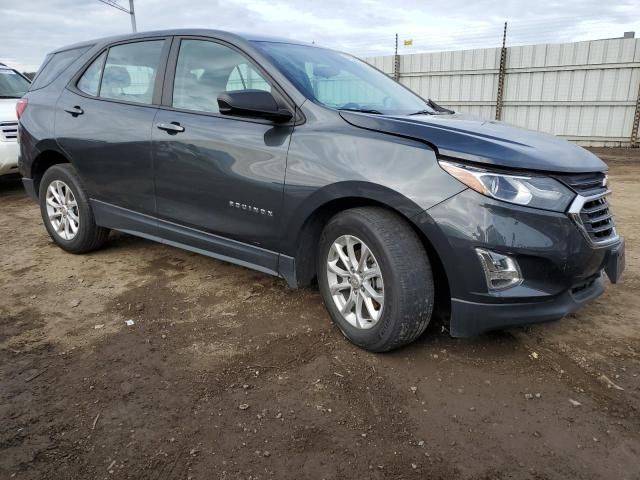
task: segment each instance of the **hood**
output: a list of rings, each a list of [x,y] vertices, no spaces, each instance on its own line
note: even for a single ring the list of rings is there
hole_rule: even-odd
[[[442,115],[393,116],[365,114],[353,112],[341,111],[343,119],[354,126],[415,139],[431,144],[435,147],[439,155],[490,165],[509,168],[560,173],[598,172],[607,170],[606,164],[590,152],[574,144],[551,135],[515,127],[499,121],[488,121],[464,114]]]
[[[17,99],[0,99],[0,122],[17,121],[16,111],[16,107]]]

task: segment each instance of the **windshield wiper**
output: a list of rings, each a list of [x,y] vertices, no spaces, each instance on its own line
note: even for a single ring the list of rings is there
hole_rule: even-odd
[[[446,108],[438,104],[434,101],[432,99],[428,99],[427,103],[432,109],[441,114],[453,114],[456,112],[454,111]]]
[[[431,115],[454,114],[454,111],[441,106],[432,100],[428,98],[427,104],[432,110],[425,109],[409,114],[409,116],[414,115],[422,115],[427,114]]]
[[[0,99],[17,99],[21,98],[20,96],[16,96],[0,95]]]
[[[409,113],[408,116],[421,115],[433,115],[438,114],[432,110],[428,110],[424,109],[425,110],[416,111],[418,112]]]
[[[383,113],[379,111],[374,109],[358,108],[338,108],[338,110],[343,111],[351,111],[363,113],[377,114],[381,114]]]

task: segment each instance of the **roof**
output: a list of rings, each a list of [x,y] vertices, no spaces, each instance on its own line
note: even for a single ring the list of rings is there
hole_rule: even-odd
[[[264,41],[305,45],[310,43],[293,40],[289,38],[268,36],[252,33],[233,32],[211,29],[201,29],[191,28],[189,29],[171,29],[140,32],[94,39],[66,46],[54,50],[50,53],[55,53],[72,49],[77,48],[128,40],[131,39],[168,36],[181,35],[189,35],[210,37],[231,40],[229,41],[238,40],[247,42],[252,41]]]

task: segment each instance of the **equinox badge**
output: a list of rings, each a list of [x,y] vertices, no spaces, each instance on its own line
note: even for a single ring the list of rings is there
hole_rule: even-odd
[[[273,217],[273,211],[260,208],[250,205],[233,201],[229,201],[229,206],[235,208],[262,215],[268,216],[269,217]]]

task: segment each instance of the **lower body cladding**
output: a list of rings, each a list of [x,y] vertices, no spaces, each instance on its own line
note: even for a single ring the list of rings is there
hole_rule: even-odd
[[[614,235],[606,246],[594,246],[587,238],[576,223],[565,214],[514,205],[489,199],[471,190],[466,190],[415,217],[414,221],[430,240],[441,261],[448,280],[451,297],[450,334],[455,337],[468,337],[492,330],[559,319],[595,299],[603,293],[605,272],[615,284],[624,269],[624,240]],[[509,280],[496,288],[492,285],[486,263],[481,260],[483,256],[494,259],[496,269],[504,268],[504,272],[497,272]]]
[[[15,173],[18,173],[18,167],[17,169],[19,150],[18,142],[13,141],[4,141],[0,139],[0,175]]]

